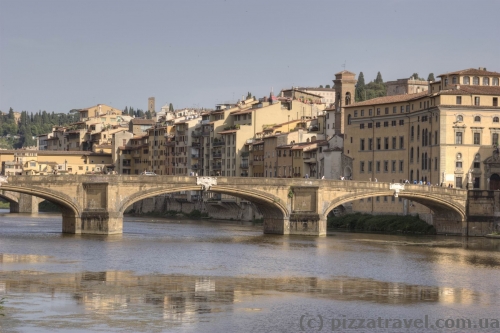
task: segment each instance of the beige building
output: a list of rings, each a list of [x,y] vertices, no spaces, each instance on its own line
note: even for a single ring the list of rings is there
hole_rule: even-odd
[[[7,175],[38,175],[61,174],[80,174],[107,173],[114,169],[111,158],[111,154],[102,153],[84,152],[52,151],[26,150],[0,150],[0,160],[2,167],[2,174]]]
[[[428,90],[429,82],[425,80],[416,80],[412,78],[406,79],[399,79],[395,81],[389,81],[385,83],[387,88],[387,96],[397,95],[412,94],[417,93]]]
[[[358,180],[392,182],[407,181],[433,185],[494,190],[500,189],[500,163],[498,159],[498,140],[500,133],[500,108],[497,103],[500,96],[500,73],[488,71],[481,68],[463,70],[439,75],[440,81],[430,83],[429,90],[414,94],[386,96],[345,106],[345,145],[344,152],[353,159],[353,179]],[[418,206],[410,204],[406,207],[395,205],[395,198],[378,198],[375,205],[383,209],[391,209],[398,212],[410,212]],[[365,202],[364,206],[374,206],[373,202]]]

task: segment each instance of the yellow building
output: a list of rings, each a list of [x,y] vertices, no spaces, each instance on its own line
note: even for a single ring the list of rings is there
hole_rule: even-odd
[[[7,175],[38,175],[61,174],[77,174],[108,173],[113,169],[111,154],[107,153],[79,152],[48,151],[28,150],[0,150],[0,161],[2,168],[2,174]]]
[[[344,153],[353,159],[353,179],[358,180],[392,182],[401,182],[405,181],[442,186],[464,187],[492,190],[500,189],[500,162],[498,162],[498,140],[500,132],[500,109],[498,105],[500,73],[488,71],[482,68],[463,70],[439,75],[440,81],[430,83],[428,91],[413,94],[386,96],[344,106],[345,114],[345,132]],[[395,199],[383,198],[387,203]]]

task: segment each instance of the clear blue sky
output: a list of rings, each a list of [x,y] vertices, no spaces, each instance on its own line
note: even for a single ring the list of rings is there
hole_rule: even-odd
[[[366,82],[373,80],[379,70],[385,81],[408,77],[415,71],[425,78],[432,71],[436,75],[451,71],[480,66],[500,73],[500,1],[496,0],[348,0],[110,0],[0,0],[0,110],[31,111],[42,110],[64,112],[101,103],[122,109],[126,106],[147,109],[147,97],[155,96],[157,110],[166,103],[173,103],[175,108],[199,106],[212,108],[217,103],[236,100],[249,91],[258,97],[293,86],[315,86],[331,84],[335,73],[341,71],[345,62],[347,70],[364,73]]]

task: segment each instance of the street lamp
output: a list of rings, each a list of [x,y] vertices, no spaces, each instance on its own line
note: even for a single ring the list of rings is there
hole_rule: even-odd
[[[67,161],[65,158],[65,171],[67,171]]]

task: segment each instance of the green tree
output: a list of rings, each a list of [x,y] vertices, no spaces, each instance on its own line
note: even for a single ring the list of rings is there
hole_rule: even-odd
[[[435,81],[434,74],[432,73],[431,72],[428,76],[427,81]]]
[[[377,76],[374,82],[377,84],[383,83],[383,81],[382,76],[380,72],[379,73],[378,71]]]
[[[366,100],[365,99],[365,83],[364,76],[363,72],[360,72],[357,83],[355,93],[355,101],[357,102]]]
[[[172,103],[170,103],[169,106],[169,111],[172,112],[174,111],[174,108]]]
[[[326,88],[330,88],[330,85],[328,84],[324,87]]]
[[[252,96],[251,92],[248,92],[247,95],[246,99],[251,99],[252,97]]]
[[[323,88],[323,85],[320,85],[319,88]]]

